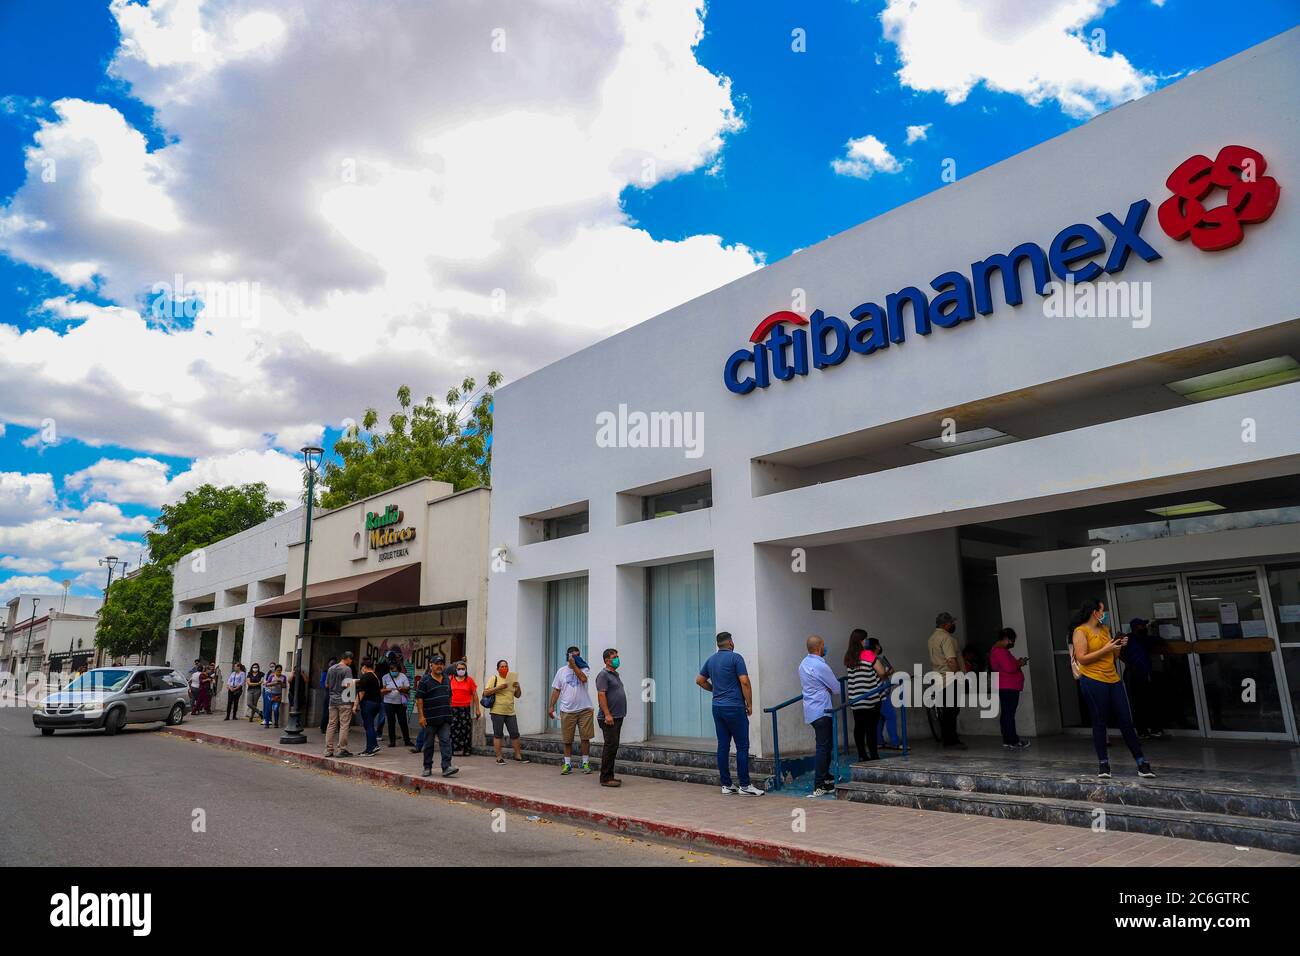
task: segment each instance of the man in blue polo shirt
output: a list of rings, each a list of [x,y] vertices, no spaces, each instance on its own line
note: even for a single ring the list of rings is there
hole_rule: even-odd
[[[718,744],[717,763],[724,795],[738,794],[761,797],[765,791],[751,785],[749,770],[749,718],[752,713],[752,691],[744,659],[735,649],[730,632],[721,632],[716,637],[717,651],[705,661],[696,680],[697,685],[713,694],[712,708]],[[729,766],[729,753],[734,739],[739,786],[733,786]]]

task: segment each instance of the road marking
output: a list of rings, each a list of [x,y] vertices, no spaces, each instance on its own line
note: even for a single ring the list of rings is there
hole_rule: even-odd
[[[71,756],[65,755],[66,759],[78,764],[83,767],[110,779],[113,779],[112,775],[104,772]]]

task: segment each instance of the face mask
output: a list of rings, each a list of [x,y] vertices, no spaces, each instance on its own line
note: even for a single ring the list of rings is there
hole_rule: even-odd
[[[466,675],[466,671],[463,669],[457,669],[456,673],[458,677],[462,678]]]
[[[508,673],[508,666],[501,666],[497,668],[499,673],[504,678]]]
[[[1098,620],[1099,624],[1103,625],[1107,622],[1108,616],[1108,612],[1103,611],[1100,615]]]
[[[620,662],[620,658],[616,656],[610,659],[610,665],[615,669],[619,668]]]

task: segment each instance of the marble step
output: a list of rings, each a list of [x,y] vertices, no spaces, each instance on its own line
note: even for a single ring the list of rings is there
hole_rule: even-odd
[[[1115,776],[1106,781],[1073,765],[1009,766],[995,770],[983,769],[900,766],[873,762],[852,764],[851,777],[854,782],[1036,799],[1056,799],[1089,803],[1208,813],[1300,823],[1300,791],[1292,780],[1245,774],[1240,783],[1222,773],[1187,769],[1157,770],[1157,778],[1138,778],[1130,762],[1112,764]]]
[[[715,766],[703,767],[624,759],[624,748],[620,746],[620,756],[616,764],[616,775],[621,776],[638,776],[677,782],[721,786],[721,778]],[[522,752],[531,762],[559,766],[564,761],[561,750],[534,750],[524,745]],[[598,749],[593,743],[590,761],[594,772],[598,771],[600,754]],[[754,785],[765,789],[766,781],[761,773],[752,771],[752,781]],[[473,753],[487,756],[492,754],[491,748],[475,747]],[[580,757],[575,753],[573,762],[575,775],[580,775]],[[508,746],[505,754],[507,760],[512,758]],[[732,769],[733,783],[736,778],[733,759]]]
[[[716,771],[716,753],[712,750],[692,750],[638,743],[621,743],[619,748],[620,758],[635,762],[649,763]],[[547,736],[523,736],[520,743],[525,751],[562,755],[562,745],[558,738]],[[773,769],[773,760],[750,755],[750,771],[755,777],[772,775]],[[590,750],[593,755],[598,755],[603,751],[599,735],[591,741]],[[734,769],[735,758],[732,754],[732,765]]]
[[[1103,811],[1106,831],[1135,832],[1300,854],[1300,823],[1183,810],[1002,794],[858,781],[850,781],[837,785],[835,798],[854,802],[1091,828],[1098,819],[1097,810]]]

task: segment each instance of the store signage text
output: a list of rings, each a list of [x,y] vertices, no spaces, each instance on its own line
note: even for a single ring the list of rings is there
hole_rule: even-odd
[[[369,536],[369,547],[373,550],[391,547],[415,540],[417,530],[413,527],[397,528],[404,519],[404,513],[395,505],[389,505],[383,513],[366,513],[365,526]]]
[[[1162,257],[1140,234],[1151,203],[1143,198],[1131,203],[1122,220],[1108,211],[1096,218],[1113,239],[1107,253],[1107,241],[1099,230],[1082,222],[1064,227],[1044,249],[1034,242],[1021,243],[1005,254],[998,253],[971,264],[968,276],[964,270],[943,272],[929,282],[935,298],[913,285],[884,296],[884,307],[868,300],[848,312],[855,325],[817,309],[808,318],[791,311],[776,312],[761,321],[749,338],[754,346],[737,350],[724,362],[723,379],[727,389],[741,396],[770,385],[772,378],[782,381],[841,364],[852,352],[864,356],[906,341],[905,318],[909,312],[916,335],[929,336],[935,326],[950,329],[994,311],[993,276],[999,276],[1003,302],[1015,307],[1024,301],[1020,269],[1028,262],[1035,292],[1044,298],[1051,293],[1049,270],[1063,282],[1089,282],[1104,274],[1115,275],[1124,269],[1132,252],[1149,263]],[[1094,260],[1106,253],[1105,263]],[[797,327],[787,332],[786,324]]]

